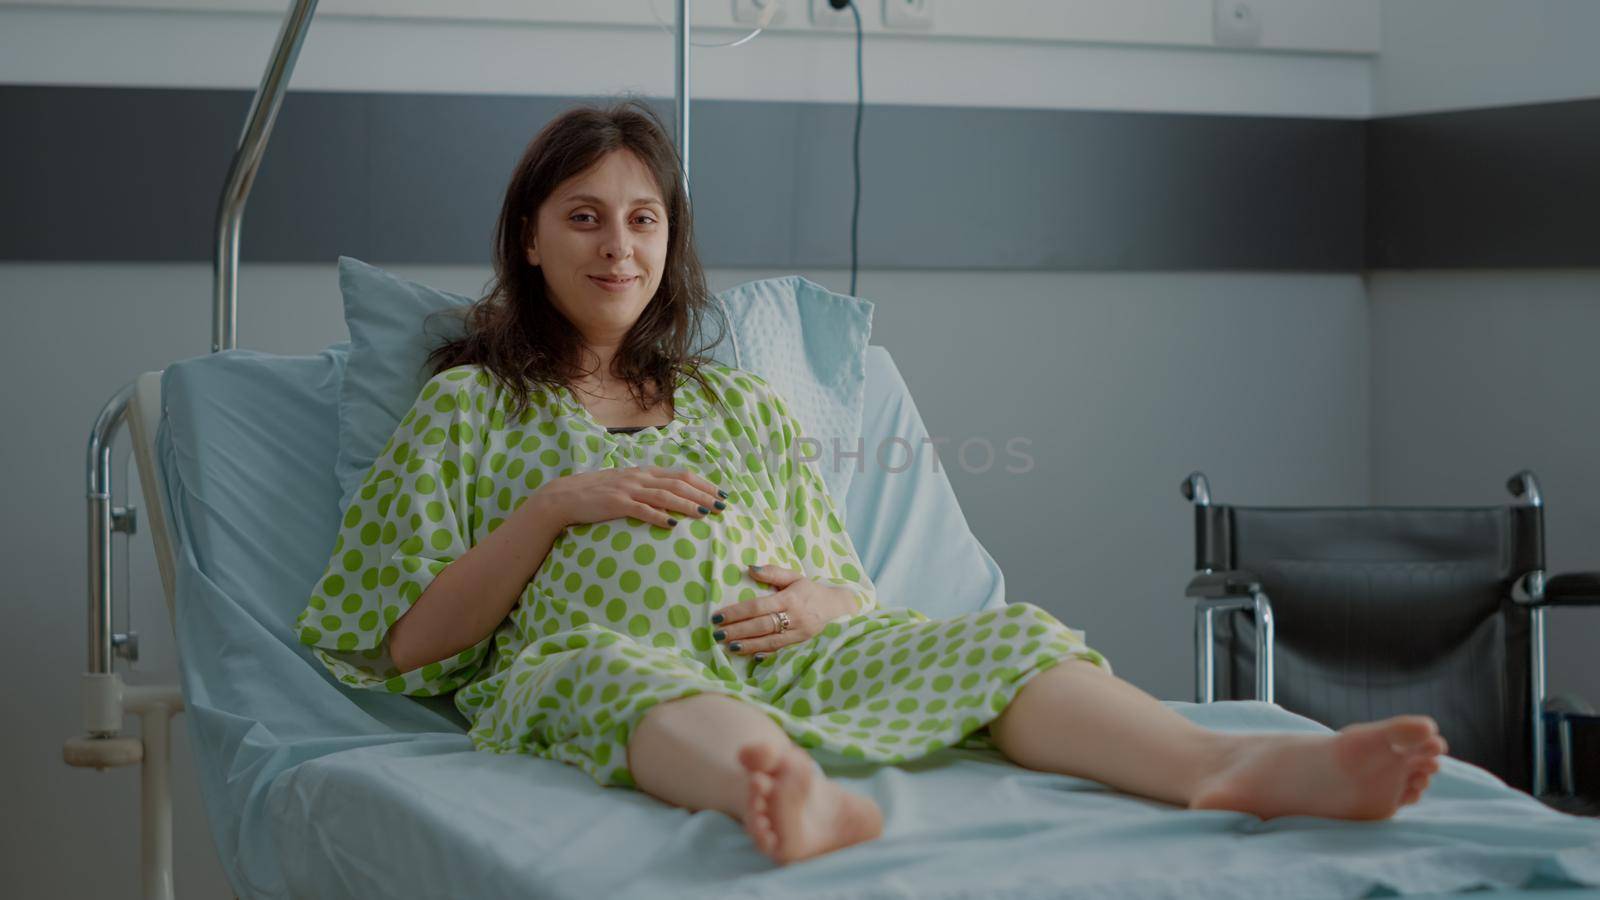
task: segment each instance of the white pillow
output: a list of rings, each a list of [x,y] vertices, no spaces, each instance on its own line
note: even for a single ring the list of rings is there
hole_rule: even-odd
[[[799,421],[805,436],[817,442],[801,450],[816,466],[842,515],[853,474],[868,463],[862,447],[862,409],[866,378],[866,350],[870,337],[873,304],[863,299],[835,293],[798,275],[748,282],[718,294],[731,326],[731,338],[723,340],[711,354],[717,361],[762,375],[785,401]]]

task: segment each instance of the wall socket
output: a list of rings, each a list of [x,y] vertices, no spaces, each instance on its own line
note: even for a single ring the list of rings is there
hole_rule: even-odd
[[[810,0],[811,6],[811,19],[813,27],[821,29],[838,29],[855,30],[855,16],[848,7],[841,9],[834,9],[829,0]],[[860,8],[860,0],[855,0],[858,11]],[[865,25],[865,17],[863,13],[863,25]]]
[[[883,19],[885,28],[900,30],[931,30],[933,23],[933,0],[884,0]]]
[[[769,7],[776,7],[769,25],[777,25],[785,22],[787,12],[785,0],[734,0],[733,7],[733,17],[736,22],[743,24],[756,25],[767,11]]]
[[[1251,47],[1260,46],[1262,26],[1258,6],[1248,0],[1213,0],[1214,41],[1218,46]]]

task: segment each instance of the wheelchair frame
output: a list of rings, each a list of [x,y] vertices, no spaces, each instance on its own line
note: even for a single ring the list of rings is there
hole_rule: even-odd
[[[1254,652],[1257,700],[1274,703],[1273,657],[1275,633],[1271,602],[1258,580],[1233,573],[1218,573],[1204,566],[1190,583],[1185,596],[1195,599],[1196,703],[1215,703],[1214,615],[1219,611],[1243,610],[1256,617]],[[1511,599],[1516,604],[1530,608],[1530,684],[1533,775],[1532,794],[1536,798],[1548,793],[1545,731],[1542,711],[1546,697],[1546,571],[1541,567],[1524,572],[1513,584]],[[1531,471],[1523,470],[1508,479],[1507,486],[1519,505],[1534,509],[1542,522],[1544,502],[1537,479]],[[1202,472],[1194,471],[1182,482],[1181,493],[1200,512],[1212,505],[1209,481]],[[1574,793],[1571,722],[1563,720],[1559,727],[1562,788],[1567,795]]]

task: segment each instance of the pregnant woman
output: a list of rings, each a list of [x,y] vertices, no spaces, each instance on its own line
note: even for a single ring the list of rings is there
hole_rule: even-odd
[[[1407,715],[1323,735],[1228,735],[1197,726],[1113,674],[1109,663],[1075,632],[1032,603],[936,621],[910,608],[882,606],[816,468],[797,452],[803,431],[781,395],[754,373],[710,362],[695,345],[711,300],[695,250],[679,158],[650,108],[631,100],[608,109],[576,108],[556,118],[531,142],[512,179],[499,217],[494,289],[470,310],[465,336],[434,351],[428,381],[348,507],[327,568],[295,623],[300,638],[342,683],[358,688],[454,697],[478,750],[529,754],[577,765],[602,785],[635,787],[678,807],[720,810],[741,822],[759,850],[782,864],[871,839],[883,830],[879,807],[827,778],[813,763],[808,748],[866,762],[902,763],[950,746],[995,749],[1022,766],[1074,775],[1184,807],[1377,820],[1418,799],[1446,746],[1431,718]]]

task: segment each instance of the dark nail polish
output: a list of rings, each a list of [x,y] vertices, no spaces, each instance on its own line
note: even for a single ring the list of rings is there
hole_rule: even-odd
[[[700,514],[704,515],[709,513],[709,511],[706,507],[702,506],[697,506],[697,510]]]
[[[726,637],[725,632],[721,630],[714,631],[713,637],[715,641],[721,641]]]
[[[668,521],[669,526],[674,526],[678,524],[678,520],[669,516]]]
[[[762,661],[766,658],[765,654],[758,653],[754,655],[754,658],[758,663]]]
[[[723,501],[719,500],[714,502],[714,507],[720,510],[726,508],[726,505]]]
[[[723,490],[719,489],[717,492],[720,498],[726,499],[729,496],[727,492]]]
[[[712,616],[713,623],[719,624],[723,622],[724,618],[722,614],[716,614]]]
[[[741,646],[739,643],[735,642],[728,645],[729,649],[735,652],[739,651]]]

